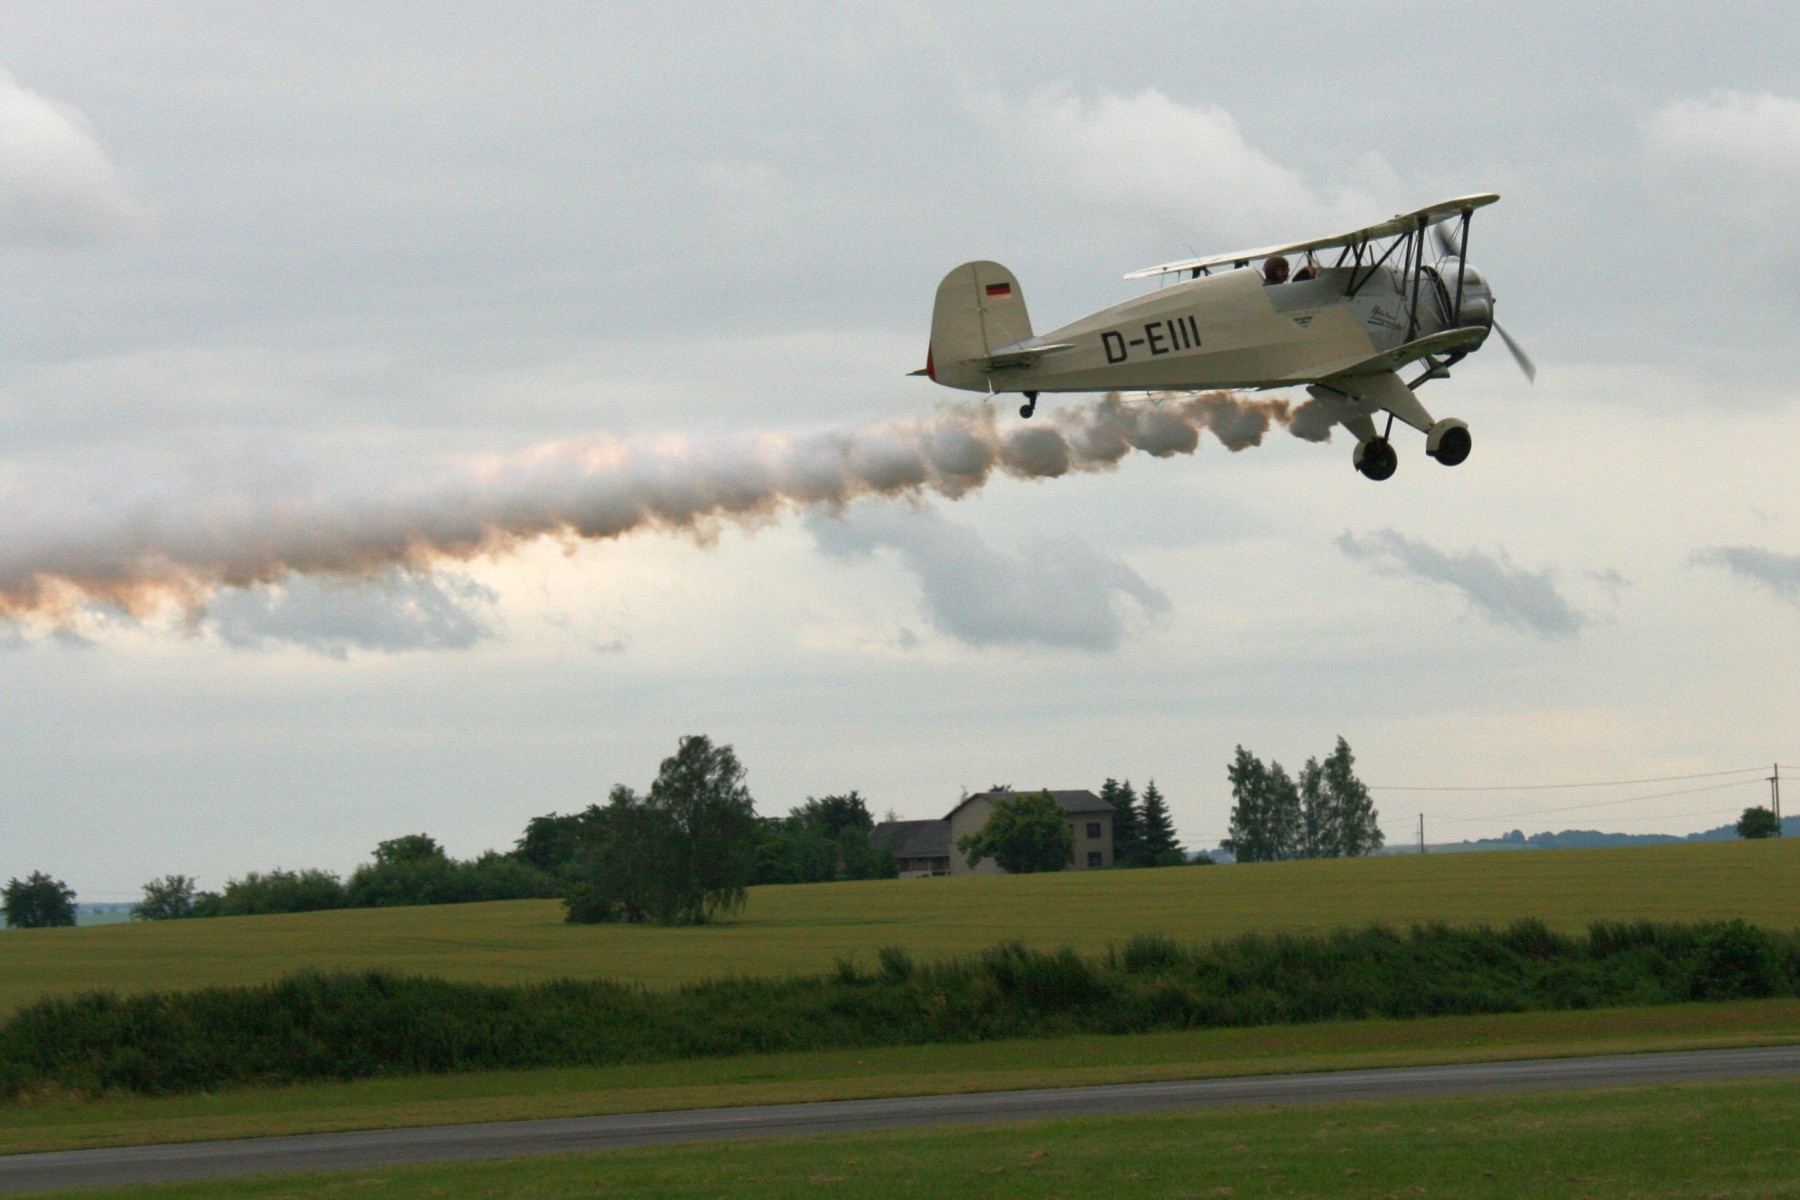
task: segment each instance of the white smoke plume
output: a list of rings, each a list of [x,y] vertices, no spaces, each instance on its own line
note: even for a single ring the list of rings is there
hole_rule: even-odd
[[[500,554],[533,539],[608,539],[648,528],[711,536],[723,522],[765,520],[806,505],[839,506],[863,497],[933,494],[954,500],[980,487],[997,473],[1022,479],[1110,469],[1133,450],[1159,457],[1194,453],[1205,429],[1234,451],[1258,444],[1275,423],[1313,440],[1329,433],[1309,407],[1215,392],[1127,401],[1115,395],[1088,404],[1059,408],[1032,422],[1001,421],[987,401],[945,407],[929,417],[791,435],[760,434],[637,442],[595,438],[546,445],[516,454],[421,468],[370,463],[295,479],[291,471],[231,480],[116,478],[72,496],[73,487],[0,487],[0,614],[61,624],[93,605],[146,617],[173,607],[192,621],[218,589],[260,586],[294,574],[363,577]]]

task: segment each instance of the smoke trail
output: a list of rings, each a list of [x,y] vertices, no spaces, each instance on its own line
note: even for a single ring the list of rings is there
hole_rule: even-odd
[[[410,570],[502,553],[535,538],[606,539],[643,529],[682,531],[708,537],[725,521],[767,519],[796,507],[844,504],[864,496],[933,493],[953,500],[981,487],[995,474],[1038,479],[1109,469],[1133,450],[1159,457],[1194,453],[1205,429],[1234,451],[1259,444],[1273,423],[1316,441],[1329,432],[1308,408],[1216,392],[1128,401],[1114,395],[1089,404],[1056,409],[1047,420],[1001,422],[987,402],[949,406],[928,417],[793,435],[751,434],[713,439],[634,442],[596,438],[547,445],[514,455],[413,470],[370,463],[301,481],[265,479],[208,487],[204,481],[133,480],[126,495],[117,481],[84,497],[11,488],[0,499],[0,615],[66,620],[86,605],[104,605],[142,617],[172,605],[192,619],[219,588],[267,584],[290,573],[364,575],[395,567]]]

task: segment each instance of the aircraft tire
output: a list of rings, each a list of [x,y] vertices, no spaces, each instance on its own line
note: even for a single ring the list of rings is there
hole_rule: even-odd
[[[1366,477],[1375,481],[1383,481],[1392,477],[1397,469],[1398,461],[1397,455],[1390,443],[1385,438],[1376,438],[1359,446],[1360,453],[1355,462],[1356,469]]]
[[[1457,466],[1467,460],[1472,448],[1472,439],[1466,427],[1459,424],[1451,425],[1447,426],[1436,439],[1436,445],[1428,448],[1428,453],[1444,466]]]

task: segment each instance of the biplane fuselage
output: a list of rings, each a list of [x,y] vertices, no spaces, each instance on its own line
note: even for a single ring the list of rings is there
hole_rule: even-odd
[[[1451,466],[1464,460],[1471,442],[1464,422],[1432,420],[1413,392],[1424,380],[1448,377],[1448,368],[1482,345],[1493,328],[1493,296],[1484,279],[1455,252],[1427,261],[1425,232],[1435,224],[1460,217],[1463,245],[1471,212],[1497,198],[1483,194],[1437,205],[1349,234],[1151,268],[1130,277],[1177,276],[1180,281],[1034,336],[1020,283],[1008,268],[987,260],[965,263],[948,274],[938,288],[926,369],[921,373],[946,386],[974,391],[1024,394],[1023,416],[1032,415],[1038,393],[1278,388],[1304,385],[1332,418],[1358,435],[1353,461],[1366,476],[1387,478],[1395,462],[1385,432],[1377,434],[1373,418],[1381,411],[1428,434],[1427,453]],[[1285,252],[1304,252],[1311,277],[1269,284],[1252,263]],[[1424,363],[1424,372],[1408,384],[1398,373],[1413,363]],[[1318,249],[1339,248],[1336,262],[1315,260]],[[1515,346],[1522,367],[1533,370]]]
[[[1429,292],[1415,327],[1409,330],[1410,286],[1398,270],[1378,268],[1354,295],[1347,295],[1352,268],[1322,268],[1314,279],[1267,285],[1255,269],[1229,270],[1162,288],[1020,343],[1028,350],[1032,339],[1057,349],[1010,362],[1002,353],[946,364],[932,346],[933,379],[950,387],[993,392],[1073,392],[1285,387],[1320,382],[1415,341],[1451,330],[1448,289],[1429,267],[1420,288]],[[1023,308],[1021,287],[1000,264],[971,263],[961,268],[974,278],[951,285],[981,297],[984,321],[1005,320],[999,304],[1012,297]],[[1485,287],[1472,269],[1465,284],[1462,327],[1470,330],[1465,346],[1472,350],[1485,337],[1491,317]],[[986,291],[997,285],[1007,288],[1007,296],[988,299]]]

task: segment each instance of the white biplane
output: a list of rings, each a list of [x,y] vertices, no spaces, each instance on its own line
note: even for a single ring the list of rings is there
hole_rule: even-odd
[[[1425,381],[1447,378],[1450,369],[1497,331],[1528,379],[1536,377],[1530,358],[1494,319],[1494,295],[1481,275],[1463,260],[1473,214],[1499,197],[1481,193],[1445,201],[1345,234],[1173,262],[1129,273],[1125,278],[1174,277],[1178,282],[1034,337],[1020,283],[1006,267],[988,260],[966,263],[947,274],[937,291],[926,367],[918,373],[950,388],[1024,395],[1021,417],[1033,415],[1039,393],[1302,387],[1358,438],[1352,464],[1369,479],[1388,479],[1398,459],[1389,439],[1395,419],[1426,434],[1426,453],[1446,466],[1463,463],[1472,448],[1467,424],[1457,419],[1434,420],[1414,393]],[[1408,381],[1400,373],[1416,365],[1422,370]],[[1389,414],[1385,430],[1375,424],[1379,413]]]

